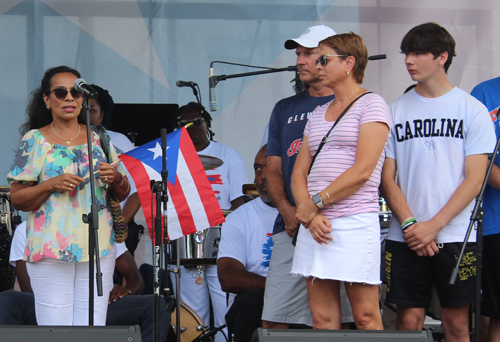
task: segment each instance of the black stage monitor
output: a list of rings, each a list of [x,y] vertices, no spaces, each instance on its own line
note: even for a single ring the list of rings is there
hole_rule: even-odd
[[[139,325],[131,326],[95,326],[91,327],[87,326],[20,326],[0,326],[0,341],[11,342],[24,342],[28,341],[45,342],[65,342],[69,341],[74,342],[142,342]]]
[[[137,147],[160,137],[161,137],[161,129],[166,127],[168,134],[174,130],[175,120],[175,113],[179,106],[176,104],[132,104],[120,103],[115,105],[112,117],[112,125],[106,129],[122,133],[131,138],[131,134],[135,133],[135,141],[131,139]]]
[[[425,330],[421,331],[392,331],[388,330],[384,331],[362,330],[301,330],[291,329],[287,330],[279,329],[264,329],[260,328],[255,331],[251,341],[256,342],[346,342],[432,342],[433,340],[431,332]]]

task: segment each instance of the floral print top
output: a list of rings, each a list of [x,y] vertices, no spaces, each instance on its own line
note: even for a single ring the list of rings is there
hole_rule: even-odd
[[[65,173],[76,174],[86,180],[72,191],[62,193],[56,192],[52,193],[41,206],[32,212],[28,212],[27,228],[27,241],[23,260],[34,262],[46,257],[54,258],[70,262],[76,262],[89,261],[88,234],[89,225],[83,222],[82,215],[90,213],[91,201],[91,194],[89,174],[89,162],[87,144],[78,146],[66,146],[58,144],[51,145],[38,130],[30,130],[23,137],[7,178],[9,184],[18,183],[34,185]],[[99,174],[95,174],[96,183],[96,198],[103,209],[98,211],[99,223],[98,238],[101,257],[107,255],[113,246],[115,239],[112,227],[112,216],[107,203],[106,190],[99,181]],[[100,161],[108,162],[101,148],[101,143],[98,135],[93,130],[93,152],[94,172],[96,171]],[[121,151],[114,147],[106,132],[109,144],[110,159],[116,162]],[[122,167],[118,165],[118,170],[123,176],[125,173]]]

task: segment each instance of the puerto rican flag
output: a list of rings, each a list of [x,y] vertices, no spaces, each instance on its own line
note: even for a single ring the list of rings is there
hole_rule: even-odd
[[[208,179],[202,164],[186,129],[184,127],[167,135],[167,168],[168,172],[167,185],[169,200],[167,205],[168,227],[169,240],[173,240],[220,224],[225,221],[223,214]],[[154,219],[156,215],[156,204],[155,195],[151,198],[150,180],[161,181],[162,159],[161,138],[159,138],[119,156],[134,180],[149,230],[150,236],[153,237],[152,231]],[[154,213],[151,212],[151,201],[152,199]]]

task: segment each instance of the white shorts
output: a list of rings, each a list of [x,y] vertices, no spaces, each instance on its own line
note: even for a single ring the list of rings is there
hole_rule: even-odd
[[[380,284],[380,227],[378,213],[363,213],[339,218],[331,219],[332,231],[329,235],[334,239],[327,244],[319,244],[313,238],[309,230],[301,226],[298,236],[291,273],[302,276],[336,280],[347,282],[362,283],[376,285]]]

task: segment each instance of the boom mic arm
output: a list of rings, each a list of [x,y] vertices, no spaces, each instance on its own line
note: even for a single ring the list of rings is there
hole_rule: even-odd
[[[234,63],[217,61],[213,61],[210,63],[209,76],[209,107],[211,111],[217,111],[217,102],[215,92],[215,88],[219,81],[235,78],[257,75],[263,74],[280,72],[285,71],[297,71],[297,65],[281,68],[266,68],[263,70],[252,72],[243,73],[227,75],[214,75],[213,69],[213,65],[215,62],[228,64],[232,64],[244,66],[249,67],[256,67],[249,65],[243,65]],[[368,56],[368,60],[377,60],[386,59],[386,54],[382,54],[378,55]]]

